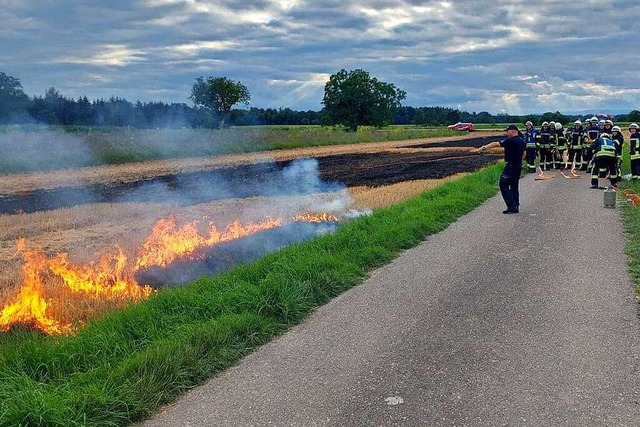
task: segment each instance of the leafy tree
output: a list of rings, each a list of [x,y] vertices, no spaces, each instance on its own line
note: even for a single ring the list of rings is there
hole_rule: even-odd
[[[348,72],[343,69],[330,77],[330,81],[326,83],[323,101],[324,107],[324,120],[327,124],[344,126],[347,130],[354,131],[361,125],[369,125],[381,127],[391,124],[394,117],[395,110],[400,106],[400,101],[406,98],[406,93],[392,84],[381,82],[362,69]]]
[[[30,98],[24,93],[20,80],[4,73],[5,72],[0,72],[0,123],[8,123],[24,115]]]
[[[456,109],[457,110],[451,110],[447,111],[446,116],[447,123],[452,124],[454,124],[460,121],[460,117],[461,117],[460,111]]]
[[[475,120],[476,122],[481,123],[495,123],[495,117],[488,112],[484,111],[480,111],[482,112],[477,113]]]
[[[639,122],[640,120],[640,111],[636,110],[632,110],[627,116],[627,121],[634,122]]]
[[[552,121],[563,124],[566,128],[567,123],[571,121],[570,117],[567,116],[563,114],[558,111],[554,113],[550,112],[546,112],[542,114],[541,119],[543,122],[545,121],[549,122]]]
[[[224,121],[229,115],[233,106],[239,103],[248,104],[250,100],[250,94],[246,86],[239,82],[235,82],[225,77],[213,77],[209,76],[205,81],[203,77],[198,77],[192,88],[192,92],[190,98],[196,106],[199,106],[211,111],[220,119],[219,126],[224,128]]]

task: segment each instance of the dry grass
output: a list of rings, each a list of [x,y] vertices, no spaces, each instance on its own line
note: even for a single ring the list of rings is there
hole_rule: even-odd
[[[15,215],[0,215],[0,304],[13,294],[21,281],[20,267],[23,259],[17,254],[16,240],[24,236],[31,247],[40,247],[48,254],[67,253],[74,263],[83,264],[96,259],[102,254],[114,250],[116,243],[130,256],[135,255],[137,249],[148,235],[153,225],[158,219],[173,216],[179,224],[195,221],[205,224],[211,222],[223,230],[234,218],[242,223],[261,221],[268,217],[289,217],[296,211],[316,211],[320,208],[326,208],[332,201],[345,199],[348,195],[340,193],[326,193],[302,196],[258,197],[243,199],[229,199],[185,207],[178,207],[167,204],[128,203],[83,205],[50,211]]]
[[[220,200],[214,202],[185,207],[166,204],[130,203],[84,205],[30,214],[0,215],[0,309],[13,297],[22,280],[21,270],[22,256],[17,252],[16,239],[25,237],[30,247],[41,247],[47,254],[68,253],[71,261],[80,265],[97,259],[101,254],[112,251],[117,244],[130,256],[134,255],[158,219],[172,215],[180,223],[196,221],[215,223],[221,229],[235,218],[243,222],[260,221],[266,218],[290,215],[292,209],[299,211],[325,211],[337,197],[343,202],[346,195],[316,194],[307,196],[289,196],[273,198],[257,197],[253,198]],[[209,170],[222,167],[263,161],[282,160],[358,152],[456,151],[469,152],[465,147],[398,148],[427,143],[478,137],[472,134],[453,137],[321,147],[262,153],[169,161],[156,161],[143,163],[78,169],[52,172],[12,175],[0,177],[0,194],[5,194],[70,185],[86,185],[94,183],[139,181],[157,176],[190,171]],[[448,181],[464,176],[460,174],[441,180],[420,180],[373,188],[357,187],[349,189],[352,206],[337,203],[344,209],[371,209],[394,204]],[[282,207],[280,212],[274,211],[274,206]]]
[[[69,186],[135,182],[160,176],[189,172],[210,170],[243,164],[273,161],[284,161],[307,157],[319,157],[349,153],[361,153],[423,151],[441,152],[446,151],[458,151],[469,152],[469,147],[409,148],[407,146],[458,140],[479,137],[473,133],[453,137],[341,145],[244,154],[201,158],[181,159],[166,161],[154,161],[97,167],[89,167],[48,172],[8,175],[0,177],[0,194],[13,194],[40,189],[48,189],[65,186]]]
[[[354,208],[359,210],[368,209],[374,209],[393,205],[401,202],[407,199],[418,195],[427,190],[432,189],[449,181],[457,180],[469,174],[462,173],[441,179],[416,180],[383,186],[371,188],[364,186],[352,187],[348,189],[354,201]]]
[[[20,269],[23,260],[17,251],[16,240],[24,236],[31,247],[41,247],[47,254],[68,253],[71,260],[80,265],[96,259],[102,254],[111,251],[118,245],[129,255],[134,255],[158,219],[173,215],[182,224],[193,221],[212,222],[222,229],[235,218],[242,222],[259,221],[269,217],[286,217],[296,211],[311,211],[326,210],[334,200],[345,200],[344,195],[329,193],[303,196],[259,197],[243,199],[231,199],[185,207],[162,204],[129,203],[84,205],[50,211],[15,215],[0,215],[0,307],[4,305],[15,293],[22,280]],[[348,193],[352,200],[351,206],[341,205],[345,209],[367,210],[392,205],[449,181],[458,179],[467,174],[458,174],[441,180],[418,180],[372,188],[364,187],[349,188]],[[274,206],[280,207],[280,211],[273,211]]]

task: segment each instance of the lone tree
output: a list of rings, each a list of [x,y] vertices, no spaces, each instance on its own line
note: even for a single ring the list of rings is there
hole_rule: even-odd
[[[190,98],[196,106],[200,106],[213,112],[215,116],[219,119],[219,128],[224,127],[224,121],[229,115],[233,106],[238,103],[249,104],[250,98],[250,94],[246,86],[239,82],[235,82],[225,77],[213,77],[209,76],[205,81],[203,77],[198,77],[192,88],[192,92]]]
[[[329,124],[344,126],[349,131],[356,131],[359,125],[368,125],[381,127],[391,124],[396,110],[400,105],[400,101],[406,98],[406,92],[397,88],[392,84],[378,81],[375,77],[371,77],[368,72],[361,69],[347,72],[343,69],[332,75],[325,86],[325,91],[322,103],[324,104],[324,121]]]

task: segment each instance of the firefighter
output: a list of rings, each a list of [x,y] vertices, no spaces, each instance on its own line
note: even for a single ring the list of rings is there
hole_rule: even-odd
[[[531,121],[527,121],[525,124],[525,130],[523,134],[523,138],[526,144],[526,157],[528,168],[528,173],[534,173],[536,169],[535,162],[537,152],[536,141],[536,131]]]
[[[633,123],[629,125],[630,141],[629,140],[630,148],[629,148],[631,163],[631,174],[633,179],[640,179],[640,133],[638,124]]]
[[[612,120],[606,119],[601,125],[601,132],[605,133],[609,135],[612,135],[613,129],[613,125],[614,127]]]
[[[584,135],[584,130],[582,126],[582,122],[579,120],[574,121],[574,127],[568,131],[567,140],[568,138],[569,151],[569,155],[568,162],[572,165],[571,169],[581,169],[582,163],[582,150]]]
[[[545,121],[541,125],[541,129],[536,135],[536,146],[538,147],[540,160],[540,166],[541,170],[546,170],[552,166],[551,140],[551,133],[549,127],[549,123]]]
[[[608,134],[602,133],[594,143],[593,146],[593,163],[591,177],[591,188],[595,189],[599,188],[599,178],[605,178],[608,172],[612,186],[614,184],[614,180],[617,180],[616,148],[614,142]]]
[[[618,184],[621,180],[621,176],[622,172],[621,168],[624,142],[624,137],[619,126],[613,126],[612,129],[611,138],[615,144],[616,152],[616,178],[611,181],[614,186]]]
[[[582,165],[581,170],[588,171],[591,161],[593,157],[593,144],[598,138],[600,134],[600,129],[598,125],[598,120],[596,117],[592,117],[589,121],[589,124],[585,130],[585,137],[583,138],[584,144],[583,142]]]
[[[549,129],[550,135],[549,142],[549,146],[551,161],[547,166],[551,169],[556,169],[556,128],[555,129],[556,121],[549,121]]]
[[[555,157],[556,161],[555,168],[563,170],[566,166],[565,158],[565,154],[567,147],[567,141],[565,131],[561,123],[557,122],[555,124]]]

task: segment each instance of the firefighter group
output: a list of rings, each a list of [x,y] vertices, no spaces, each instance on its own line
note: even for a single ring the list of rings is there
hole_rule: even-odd
[[[591,188],[599,188],[599,178],[609,178],[611,185],[616,186],[621,180],[622,147],[625,142],[620,126],[615,126],[611,120],[599,120],[595,116],[583,122],[576,120],[571,128],[565,130],[561,123],[549,122],[542,122],[540,129],[535,129],[530,121],[526,122],[523,137],[526,143],[526,159],[529,173],[536,172],[536,158],[539,158],[539,167],[542,173],[552,169],[569,169],[573,172],[580,170],[591,174]],[[633,122],[628,128],[630,133],[629,148],[631,163],[631,175],[633,179],[640,179],[640,133],[639,126]]]

